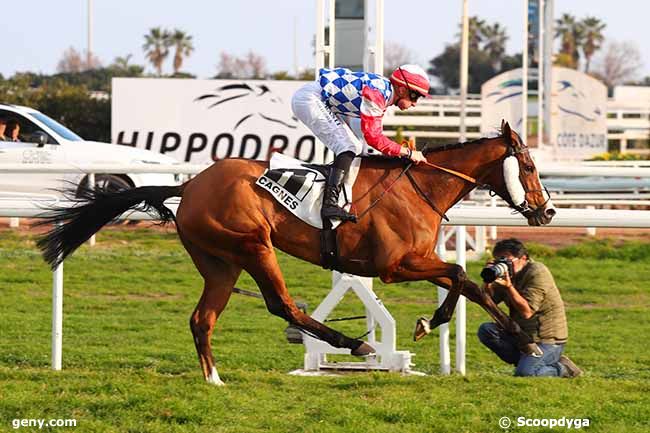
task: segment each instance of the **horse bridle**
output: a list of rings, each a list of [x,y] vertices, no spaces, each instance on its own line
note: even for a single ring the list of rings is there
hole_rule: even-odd
[[[399,179],[406,174],[407,177],[414,187],[418,195],[422,197],[429,206],[444,219],[449,221],[445,214],[440,210],[419,186],[415,178],[410,174],[409,170],[414,164],[411,160],[392,183],[363,211],[356,217],[360,219],[379,203],[386,193],[388,193]],[[550,200],[550,193],[546,187],[539,190],[529,190],[522,184],[525,194],[546,191],[548,198],[543,204],[535,209],[531,208],[527,200],[518,205],[513,202],[509,193],[504,199],[510,207],[527,218],[543,211],[546,205]],[[490,185],[482,182],[478,179],[457,171],[425,161],[423,163],[427,166],[450,174],[474,185],[487,189],[492,197],[498,194]],[[504,159],[510,156],[515,156],[516,154],[529,152],[528,148],[516,149],[510,144]]]
[[[505,200],[511,208],[522,215],[527,218],[543,211],[551,198],[550,193],[546,187],[540,189],[528,190],[522,182],[521,185],[524,190],[524,201],[519,204],[515,204],[512,200],[508,192],[507,197]],[[537,192],[541,193],[546,192],[547,197],[546,201],[536,208],[534,210],[525,198],[530,193],[535,193]],[[529,153],[529,150],[526,146],[516,150],[512,145],[509,145],[508,151],[504,159],[510,156],[515,156],[518,154]],[[497,193],[488,185],[489,195],[492,197],[498,194]]]

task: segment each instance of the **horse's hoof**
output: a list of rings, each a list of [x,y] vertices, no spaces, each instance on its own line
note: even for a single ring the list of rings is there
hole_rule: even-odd
[[[351,351],[351,355],[358,356],[362,356],[360,357],[372,355],[375,353],[375,349],[371,346],[368,344],[364,342],[362,342],[358,347],[352,350]]]
[[[205,379],[207,383],[212,385],[219,386],[224,386],[225,384],[220,378],[216,368],[213,367],[211,373]]]
[[[416,321],[416,326],[414,332],[414,341],[418,341],[427,335],[431,332],[430,323],[428,319],[422,317]]]

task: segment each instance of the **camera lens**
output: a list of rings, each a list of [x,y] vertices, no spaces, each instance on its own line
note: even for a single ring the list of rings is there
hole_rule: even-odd
[[[498,278],[499,274],[497,268],[493,266],[490,266],[486,267],[482,270],[480,275],[484,282],[486,283],[490,283],[494,281]]]

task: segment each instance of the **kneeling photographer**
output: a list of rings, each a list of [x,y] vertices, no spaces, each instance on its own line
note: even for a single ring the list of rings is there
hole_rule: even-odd
[[[495,303],[505,302],[510,311],[510,316],[530,336],[543,352],[542,356],[527,355],[519,351],[515,339],[493,323],[483,323],[478,330],[478,339],[505,362],[516,365],[515,376],[524,376],[576,377],[583,373],[570,359],[562,354],[568,337],[567,322],[563,302],[552,275],[546,266],[529,258],[528,252],[522,242],[513,238],[500,241],[493,248],[494,259],[488,263],[481,273],[487,291],[492,297]]]

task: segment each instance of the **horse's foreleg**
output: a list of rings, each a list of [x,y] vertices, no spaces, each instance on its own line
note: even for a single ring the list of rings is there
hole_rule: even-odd
[[[363,341],[352,339],[324,325],[303,312],[298,308],[288,293],[284,280],[278,265],[273,247],[264,249],[244,268],[256,281],[265,300],[268,309],[271,313],[284,319],[312,335],[328,343],[334,347],[350,349],[352,354],[358,356],[364,356],[373,353],[374,349]]]
[[[241,272],[241,268],[224,262],[213,256],[204,252],[184,239],[182,240],[196,266],[204,279],[204,289],[201,297],[189,320],[190,327],[204,377],[207,382],[216,385],[223,385],[215,366],[211,345],[211,337],[216,321],[228,302],[235,284]]]
[[[494,302],[487,292],[470,280],[466,280],[462,288],[462,293],[471,300],[481,306],[496,322],[502,329],[514,336],[517,341],[519,349],[524,353],[541,355],[541,352],[530,336],[522,330],[520,326],[511,318],[502,311]]]
[[[500,309],[494,302],[487,292],[470,280],[466,278],[461,288],[461,293],[471,301],[481,306],[495,321],[501,328],[512,335],[517,339],[520,350],[526,353],[532,353],[537,350],[530,336],[521,330],[520,326]],[[447,323],[451,318],[451,313],[453,313],[453,306],[451,312],[448,316],[445,305],[452,295],[451,291],[445,301],[436,311],[430,323],[430,330],[443,323]],[[433,279],[432,282],[444,288],[450,289],[444,279]],[[454,307],[456,302],[454,299]]]
[[[450,322],[463,285],[467,278],[464,270],[461,266],[444,262],[436,256],[429,258],[408,253],[402,260],[397,268],[389,275],[383,277],[384,281],[428,280],[447,288],[449,292],[442,305],[436,310],[431,319],[421,318],[417,320],[414,335],[416,341],[424,337],[439,325]]]

